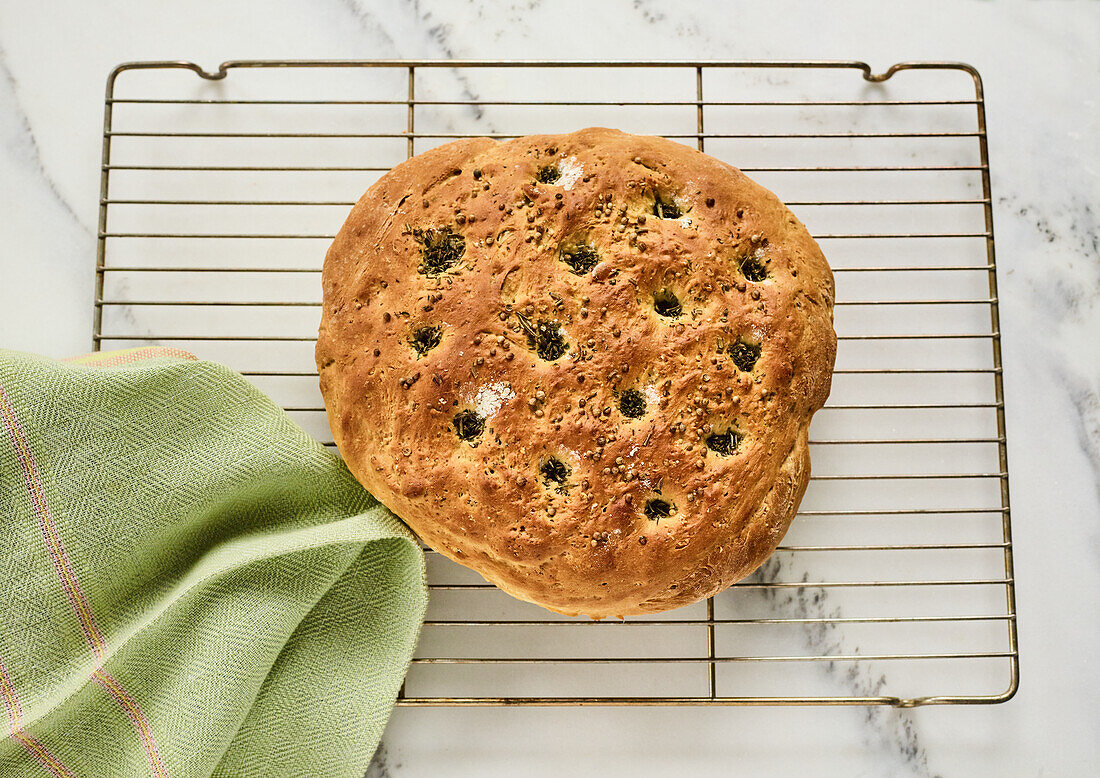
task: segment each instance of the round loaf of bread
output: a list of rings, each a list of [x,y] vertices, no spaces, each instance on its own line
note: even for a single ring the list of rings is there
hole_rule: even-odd
[[[356,204],[328,252],[323,270],[323,315],[315,354],[333,438],[353,474],[430,546],[515,596],[564,614],[603,617],[659,612],[711,596],[750,573],[774,551],[795,514],[809,477],[808,424],[829,394],[836,342],[832,321],[834,286],[828,263],[806,229],[775,196],[726,163],[666,139],[595,128],[564,135],[529,136],[505,142],[479,138],[449,143],[404,161],[376,182]]]

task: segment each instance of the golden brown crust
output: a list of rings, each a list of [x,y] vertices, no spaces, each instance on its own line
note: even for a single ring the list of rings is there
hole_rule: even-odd
[[[832,274],[815,241],[776,197],[727,164],[670,140],[594,128],[566,135],[456,141],[414,157],[380,178],[357,203],[327,254],[323,276],[324,308],[316,352],[322,390],[335,440],[354,475],[431,546],[518,597],[564,613],[605,617],[662,611],[712,595],[751,572],[774,550],[792,519],[809,477],[807,426],[828,395],[835,352]],[[464,410],[476,413],[484,427],[470,443],[456,433],[478,431],[455,416]],[[676,507],[667,517],[653,499]]]

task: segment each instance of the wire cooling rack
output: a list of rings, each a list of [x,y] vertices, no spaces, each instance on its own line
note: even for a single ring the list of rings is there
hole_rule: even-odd
[[[231,365],[280,403],[312,434],[331,445],[312,358],[320,296],[319,274],[326,247],[354,201],[377,177],[404,158],[454,138],[568,131],[595,124],[665,135],[731,162],[782,197],[816,235],[836,273],[839,348],[832,397],[810,429],[814,474],[798,516],[780,548],[756,574],[709,601],[651,617],[596,622],[561,617],[510,598],[462,567],[429,552],[430,610],[399,704],[867,704],[994,703],[1012,697],[1019,679],[990,177],[981,80],[974,68],[958,63],[901,63],[878,75],[860,62],[649,62],[233,61],[211,72],[187,61],[120,64],[107,83],[94,324],[96,349],[164,343]]]

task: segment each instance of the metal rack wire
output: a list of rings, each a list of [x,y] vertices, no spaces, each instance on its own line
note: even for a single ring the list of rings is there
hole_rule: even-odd
[[[424,632],[399,705],[922,704],[1002,702],[1018,688],[1018,660],[994,240],[983,95],[979,73],[959,63],[900,63],[877,75],[861,62],[521,62],[395,61],[230,61],[211,72],[189,62],[127,62],[110,73],[106,92],[94,325],[95,348],[165,343],[230,364],[275,398],[308,430],[331,446],[312,362],[323,250],[362,189],[400,160],[450,139],[478,135],[502,138],[600,124],[665,135],[725,159],[777,192],[815,233],[837,273],[839,354],[832,399],[814,422],[811,438],[815,471],[801,511],[783,545],[760,571],[710,601],[651,618],[595,622],[557,616],[512,600],[467,571],[429,551],[430,605]]]

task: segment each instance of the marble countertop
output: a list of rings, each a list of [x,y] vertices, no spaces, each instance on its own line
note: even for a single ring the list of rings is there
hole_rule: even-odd
[[[0,2],[0,239],[7,248],[0,262],[0,346],[60,356],[90,350],[104,80],[121,61],[187,59],[211,68],[223,60],[245,58],[833,59],[868,61],[876,72],[902,60],[962,60],[977,66],[985,81],[1001,304],[1019,623],[1021,689],[1008,703],[992,706],[943,706],[908,710],[855,708],[398,708],[368,776],[624,774],[804,774],[853,776],[1094,775],[1100,764],[1100,663],[1096,659],[1100,599],[1100,260],[1100,3],[1011,0],[889,3],[839,0],[827,6],[794,2],[550,2],[546,0],[461,3],[419,0],[273,0],[267,3],[204,0],[167,7],[125,0],[93,4],[68,1],[48,4]]]

